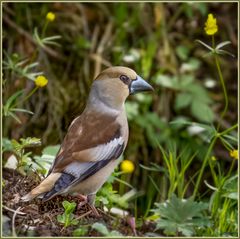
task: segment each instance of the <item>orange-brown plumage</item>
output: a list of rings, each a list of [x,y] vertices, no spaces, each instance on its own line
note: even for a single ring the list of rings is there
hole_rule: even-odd
[[[35,188],[21,199],[27,201],[41,195],[45,201],[56,195],[61,194],[76,192],[90,196],[94,196],[98,190],[107,179],[117,165],[119,156],[123,153],[128,141],[128,124],[124,106],[124,103],[129,94],[152,89],[151,86],[144,81],[131,69],[124,67],[112,67],[105,70],[97,77],[93,83],[87,103],[86,107],[82,114],[74,120],[70,126],[59,151],[46,179],[43,180],[39,186]]]

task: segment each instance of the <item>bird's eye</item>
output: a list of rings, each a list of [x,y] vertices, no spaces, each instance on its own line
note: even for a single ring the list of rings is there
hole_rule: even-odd
[[[121,75],[120,78],[120,80],[124,83],[128,85],[130,82],[129,76],[128,78],[126,75]]]

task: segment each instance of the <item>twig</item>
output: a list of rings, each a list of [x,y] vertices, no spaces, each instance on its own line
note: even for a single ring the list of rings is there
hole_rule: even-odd
[[[11,27],[16,30],[19,34],[23,35],[26,39],[32,43],[37,46],[38,45],[36,41],[35,41],[31,35],[22,28],[13,22],[9,17],[5,15],[3,18],[4,22],[8,24]],[[45,45],[42,49],[51,56],[58,59],[63,60],[64,60],[64,57],[57,52],[50,48],[46,46]]]
[[[76,218],[76,220],[78,220],[86,216],[92,212],[90,209],[89,211],[83,214]]]
[[[7,6],[7,4],[3,4],[3,11],[4,9],[3,13],[5,11],[12,16],[16,16],[15,15],[14,11]]]
[[[97,210],[108,217],[112,219],[116,219],[114,217],[108,214],[104,211],[98,208],[97,209]]]
[[[20,212],[19,212],[16,210],[10,208],[4,205],[3,204],[3,208],[14,213],[21,215],[26,215],[26,213]]]
[[[21,208],[22,207],[18,207],[16,211],[14,212],[12,220],[12,235],[13,237],[17,237],[16,231],[15,228],[15,220],[16,216]]]
[[[56,227],[55,223],[54,223],[49,215],[50,214],[45,215],[49,218],[52,224],[52,228]]]
[[[99,25],[96,25],[93,31],[91,42],[91,47],[90,52],[93,53],[97,45],[98,37],[99,37],[100,29]]]

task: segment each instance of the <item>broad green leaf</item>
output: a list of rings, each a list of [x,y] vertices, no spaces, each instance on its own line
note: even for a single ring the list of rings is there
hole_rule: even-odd
[[[10,140],[6,138],[2,138],[2,152],[8,151],[12,151],[13,150],[13,146],[12,145],[11,140]]]
[[[104,224],[96,222],[96,223],[93,224],[92,227],[94,229],[101,233],[103,236],[107,236],[109,233],[108,229],[107,228]]]
[[[181,69],[184,72],[192,72],[198,69],[200,65],[200,61],[195,58],[191,58],[189,61],[182,64]]]
[[[57,221],[60,223],[64,224],[66,220],[66,215],[64,214],[60,215],[57,215]]]
[[[176,76],[172,76],[159,74],[159,75],[156,76],[155,80],[156,84],[160,85],[167,88],[175,89],[179,89],[179,84],[178,80]]]
[[[194,99],[191,105],[191,111],[193,115],[194,116],[199,120],[205,122],[213,122],[214,118],[214,114],[212,110],[207,104],[195,99]]]
[[[238,175],[235,175],[230,178],[226,180],[223,186],[224,193],[223,196],[226,197],[237,200],[238,198]]]
[[[56,145],[52,146],[49,146],[45,147],[42,153],[43,155],[47,155],[56,156],[57,152],[59,151],[60,145]]]
[[[194,76],[190,74],[182,74],[180,77],[179,86],[181,89],[186,91],[190,89],[189,88],[195,80]],[[195,82],[194,84],[196,84]]]
[[[181,60],[186,60],[188,57],[190,51],[188,47],[181,45],[176,48],[176,52],[178,56]]]
[[[198,100],[206,103],[210,103],[212,102],[211,98],[210,98],[208,93],[204,87],[198,83],[196,83],[189,85],[189,86],[187,90],[193,94],[194,98],[200,99]]]
[[[197,8],[198,8],[202,15],[202,16],[206,16],[208,11],[208,7],[206,2],[197,2],[195,3]]]
[[[206,227],[210,225],[210,220],[202,213],[208,208],[208,204],[201,202],[196,202],[191,199],[183,199],[177,198],[174,193],[170,199],[163,203],[155,203],[156,208],[152,210],[155,214],[159,216],[159,219],[155,222],[157,222],[157,229],[163,229],[166,235],[175,235],[180,232],[185,236],[191,236],[195,234],[195,227],[201,228],[202,227]]]
[[[175,101],[175,109],[178,110],[186,107],[189,106],[192,100],[192,95],[188,93],[182,92],[184,93],[179,93],[176,98]]]

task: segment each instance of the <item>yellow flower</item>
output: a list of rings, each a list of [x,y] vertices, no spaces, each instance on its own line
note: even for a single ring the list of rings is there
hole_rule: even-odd
[[[217,19],[213,17],[213,14],[208,14],[208,17],[206,22],[205,23],[205,27],[204,29],[207,35],[213,35],[218,31],[217,20]]]
[[[55,15],[53,12],[48,12],[46,16],[46,18],[47,20],[52,22],[53,21],[54,21],[56,16]]]
[[[237,159],[238,159],[238,150],[231,150],[229,153],[232,158]]]
[[[48,79],[45,77],[41,75],[39,76],[35,79],[35,85],[38,87],[43,87],[47,85],[48,83]]]
[[[125,173],[132,173],[134,171],[135,167],[132,161],[128,160],[123,160],[120,167],[121,168],[121,172],[122,171]]]

